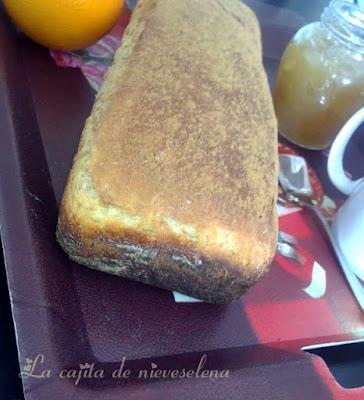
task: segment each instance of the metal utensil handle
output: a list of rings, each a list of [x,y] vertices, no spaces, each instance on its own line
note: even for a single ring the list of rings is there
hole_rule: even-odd
[[[331,243],[334,250],[335,254],[342,269],[352,291],[358,303],[364,312],[364,290],[357,276],[355,275],[347,261],[345,256],[342,252],[333,236],[329,225],[324,217],[318,207],[312,204],[305,204],[305,206],[311,209],[320,221]]]
[[[277,249],[278,253],[284,257],[289,258],[297,262],[303,266],[304,265],[306,261],[305,257],[298,253],[292,246],[287,243],[282,242],[278,242],[277,247]]]
[[[296,245],[298,242],[298,240],[294,237],[292,235],[285,233],[287,232],[279,231],[279,236],[278,234],[279,241],[293,245]]]

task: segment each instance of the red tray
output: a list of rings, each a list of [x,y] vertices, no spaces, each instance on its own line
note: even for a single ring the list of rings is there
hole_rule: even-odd
[[[54,65],[46,49],[40,47],[15,32],[0,5],[0,216],[1,234],[26,399],[150,399],[168,398],[179,399],[341,399],[364,398],[364,389],[344,390],[336,383],[322,360],[301,350],[302,346],[361,338],[364,332],[363,317],[330,251],[310,215],[297,216],[296,224],[302,224],[303,236],[307,226],[317,233],[312,238],[301,238],[308,252],[314,253],[319,241],[321,250],[315,257],[329,272],[327,294],[321,299],[308,298],[302,289],[307,284],[306,273],[294,269],[283,260],[277,257],[270,274],[242,299],[226,306],[218,306],[201,303],[186,304],[176,303],[169,292],[88,269],[69,261],[57,244],[54,236],[59,203],[85,119],[90,112],[95,94],[78,71],[58,68]],[[205,354],[206,360],[203,370],[229,371],[229,377],[176,379],[138,379],[140,369],[195,370]],[[281,40],[279,48],[268,48],[267,69],[274,75],[280,50],[298,25],[280,30]],[[86,363],[104,371],[104,377],[83,378],[76,384],[75,379],[62,378],[68,371],[88,368]],[[124,356],[132,375],[127,379],[112,379],[111,372],[119,367]],[[289,233],[291,222],[283,218],[280,225]],[[263,25],[263,34],[272,31],[272,25]],[[255,4],[261,18],[267,10]]]

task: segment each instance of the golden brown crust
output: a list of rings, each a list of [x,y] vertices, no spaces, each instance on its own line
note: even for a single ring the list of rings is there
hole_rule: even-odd
[[[277,186],[276,123],[268,87],[261,60],[260,34],[257,22],[251,11],[237,0],[168,0],[140,0],[113,64],[108,73],[86,126],[62,202],[57,235],[61,244],[73,259],[92,267],[169,289],[177,290],[213,302],[225,302],[237,298],[266,272],[275,252],[277,229],[275,206]]]

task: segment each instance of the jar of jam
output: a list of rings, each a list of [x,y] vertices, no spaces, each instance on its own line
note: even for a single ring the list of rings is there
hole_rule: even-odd
[[[354,112],[364,106],[364,14],[355,4],[340,0],[332,0],[321,16],[321,21],[310,24],[299,30],[286,49],[282,58],[277,78],[274,96],[274,103],[279,125],[280,133],[291,142],[309,149],[322,149],[329,146],[341,128]]]

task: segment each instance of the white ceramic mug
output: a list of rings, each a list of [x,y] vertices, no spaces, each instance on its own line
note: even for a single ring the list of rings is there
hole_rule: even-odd
[[[332,230],[333,236],[355,274],[364,281],[364,177],[355,181],[348,178],[343,169],[343,157],[348,143],[353,135],[364,120],[364,108],[362,108],[351,117],[341,130],[335,140],[331,148],[328,161],[328,171],[330,179],[337,189],[349,197],[334,217],[332,225]],[[364,162],[363,164],[363,176],[364,174]]]

